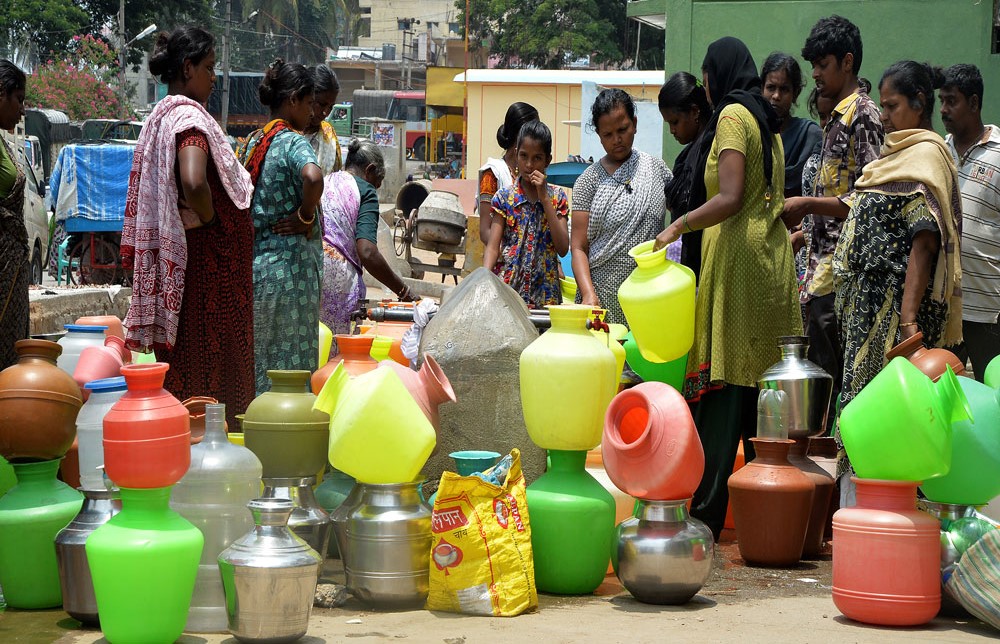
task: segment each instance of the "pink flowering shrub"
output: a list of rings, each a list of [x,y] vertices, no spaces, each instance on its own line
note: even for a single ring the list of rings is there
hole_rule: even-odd
[[[71,50],[64,60],[47,60],[27,79],[26,106],[41,107],[64,111],[71,120],[82,120],[90,118],[123,118],[132,116],[130,105],[123,111],[118,85],[119,67],[115,52],[102,40],[89,35],[74,36]]]

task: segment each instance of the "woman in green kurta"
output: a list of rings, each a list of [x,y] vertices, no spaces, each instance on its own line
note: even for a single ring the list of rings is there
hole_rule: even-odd
[[[717,539],[723,527],[728,500],[727,479],[732,470],[739,441],[755,436],[757,379],[779,356],[777,337],[803,333],[798,306],[793,254],[781,216],[783,200],[783,155],[775,112],[760,93],[760,83],[752,56],[744,44],[736,38],[724,38],[710,44],[702,69],[714,111],[698,151],[704,182],[692,190],[693,201],[703,203],[673,223],[657,237],[657,247],[664,247],[683,234],[703,229],[701,274],[696,299],[695,343],[689,355],[684,395],[691,401],[698,401],[694,414],[706,455],[705,474],[692,502],[692,514],[708,524]],[[748,462],[754,455],[748,442],[745,446]],[[699,200],[696,189],[704,192]]]
[[[322,243],[316,212],[323,188],[323,177],[310,143],[299,133],[308,125],[312,114],[313,74],[301,64],[285,63],[279,59],[269,66],[259,90],[261,102],[270,107],[272,120],[263,129],[253,133],[239,153],[256,186],[251,209],[255,230],[253,274],[254,278],[254,334],[256,391],[258,395],[271,388],[266,373],[268,369],[316,370],[318,366],[318,330],[322,267]]]
[[[18,361],[14,346],[16,341],[28,337],[29,323],[29,310],[28,295],[29,273],[27,234],[23,213],[25,177],[14,160],[13,152],[5,141],[0,141],[0,371]],[[17,125],[23,115],[26,84],[26,74],[9,61],[0,59],[0,127],[10,131]]]

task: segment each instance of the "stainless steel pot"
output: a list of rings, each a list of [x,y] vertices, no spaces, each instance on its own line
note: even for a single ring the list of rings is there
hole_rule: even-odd
[[[418,482],[383,485],[359,483],[335,514],[334,520],[349,591],[363,603],[381,607],[421,606],[426,599],[429,587],[429,555],[432,541],[431,524],[431,508],[419,497]]]
[[[275,499],[286,499],[292,501],[294,507],[287,522],[288,527],[301,538],[322,557],[326,557],[330,538],[331,527],[329,514],[321,507],[314,494],[313,487],[316,480],[315,476],[307,477],[279,478],[264,478],[262,498]]]
[[[782,419],[790,439],[805,438],[821,434],[825,431],[833,387],[833,377],[807,358],[808,340],[807,336],[782,336],[777,341],[782,354],[781,360],[766,370],[759,380],[760,389],[784,391],[787,417]]]
[[[669,501],[653,501],[639,499],[635,515],[621,522],[616,530],[616,542],[612,551],[612,562],[617,576],[625,588],[640,602],[655,604],[683,604],[690,600],[703,586],[711,572],[715,542],[710,529],[701,521],[689,516],[686,506],[687,500]]]
[[[286,526],[294,507],[293,502],[285,499],[261,498],[250,502],[248,506],[254,518],[255,527],[219,555],[219,566],[226,596],[227,614],[230,631],[239,641],[269,643],[292,642],[306,635],[322,557]]]
[[[92,532],[104,524],[121,510],[121,502],[116,493],[109,490],[81,490],[85,497],[81,510],[69,525],[58,533],[55,538],[55,545],[64,610],[72,617],[87,625],[97,625],[99,621],[98,610],[91,573],[85,550],[85,542]]]

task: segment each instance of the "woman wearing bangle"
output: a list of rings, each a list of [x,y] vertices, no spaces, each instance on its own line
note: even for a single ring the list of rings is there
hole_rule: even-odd
[[[355,139],[350,142],[344,171],[331,173],[326,178],[321,203],[323,222],[323,276],[320,318],[336,335],[350,333],[350,315],[366,295],[366,288],[362,278],[364,269],[389,288],[402,301],[414,300],[402,279],[389,265],[376,246],[379,217],[379,205],[376,190],[380,187],[385,175],[384,159],[377,145],[366,139]]]
[[[318,366],[318,333],[322,247],[315,212],[323,190],[323,177],[310,143],[299,133],[310,124],[314,94],[314,74],[302,65],[277,59],[267,69],[259,90],[261,102],[269,107],[272,119],[263,129],[253,133],[238,154],[250,173],[255,189],[251,212],[255,229],[253,274],[254,278],[254,333],[256,390],[258,395],[271,387],[265,372],[270,369],[289,369],[315,371]]]
[[[254,398],[252,268],[254,230],[248,211],[254,189],[248,174],[234,156],[223,131],[204,108],[215,81],[214,37],[198,27],[185,27],[158,36],[149,63],[149,70],[168,86],[168,93],[148,116],[136,146],[125,211],[121,251],[124,266],[133,270],[133,293],[125,323],[128,347],[137,351],[155,350],[158,359],[170,365],[164,386],[180,399],[209,394],[225,404],[230,427]]]

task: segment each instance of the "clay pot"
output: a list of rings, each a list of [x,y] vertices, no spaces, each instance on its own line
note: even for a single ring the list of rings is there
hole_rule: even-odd
[[[104,432],[103,441],[106,474],[118,486],[124,488],[159,488],[173,485],[186,473],[190,464],[190,415],[188,410],[173,396],[163,388],[164,377],[169,367],[165,362],[124,366],[121,370],[129,390],[112,406],[103,419]]]
[[[88,399],[90,392],[84,386],[89,382],[119,376],[121,372],[121,368],[131,360],[131,351],[126,349],[124,340],[114,335],[107,335],[102,346],[90,346],[83,349],[73,371],[73,377],[81,389],[84,401]]]
[[[19,340],[15,344],[19,362],[0,372],[0,454],[9,461],[17,459],[48,460],[61,458],[71,446],[76,435],[75,420],[83,401],[80,388],[70,375],[56,366],[56,361],[62,350],[59,344],[45,340]]]
[[[896,357],[903,356],[935,382],[944,374],[947,366],[951,366],[956,376],[964,375],[964,363],[953,353],[943,348],[925,348],[922,343],[923,337],[921,331],[893,347],[886,355],[887,362]]]
[[[757,457],[729,478],[728,484],[740,554],[748,564],[783,567],[795,565],[801,558],[815,491],[815,484],[800,470],[788,462],[788,452],[794,442],[790,440],[767,440],[752,438]]]
[[[374,336],[336,334],[337,352],[329,361],[311,376],[310,386],[313,393],[317,395],[341,360],[351,378],[373,370],[378,367],[378,362],[370,356]]]
[[[85,316],[77,319],[74,324],[81,325],[106,326],[105,335],[107,337],[114,336],[124,340],[124,334],[122,322],[117,316],[109,315],[101,315],[97,316]]]
[[[389,360],[378,363],[379,368],[391,369],[396,372],[427,418],[438,433],[440,429],[440,421],[438,407],[445,402],[456,402],[456,397],[450,382],[441,368],[431,355],[425,354],[423,363],[419,371],[415,371],[396,362]]]
[[[60,462],[59,469],[59,476],[64,483],[75,489],[81,487],[79,458],[78,439],[74,438],[72,445]]]
[[[827,520],[830,515],[829,510],[830,503],[836,486],[834,478],[806,455],[809,444],[809,439],[794,439],[794,443],[789,450],[788,461],[809,477],[815,485],[815,492],[803,549],[803,557],[813,557],[819,554],[822,549]]]
[[[207,396],[194,396],[184,400],[181,404],[189,411],[190,421],[191,443],[193,445],[200,443],[204,437],[205,427],[206,405],[213,404],[219,404],[219,401],[213,397]],[[228,423],[224,423],[224,431],[228,432]]]

